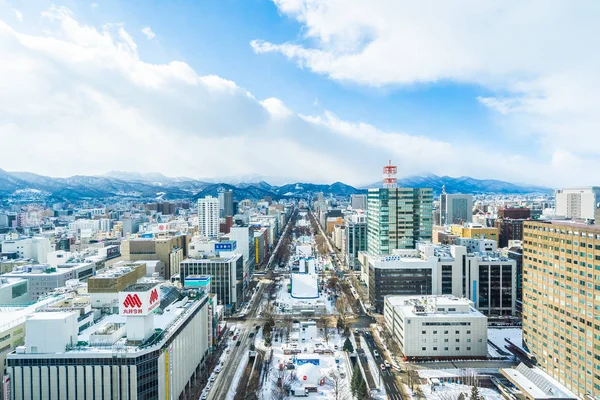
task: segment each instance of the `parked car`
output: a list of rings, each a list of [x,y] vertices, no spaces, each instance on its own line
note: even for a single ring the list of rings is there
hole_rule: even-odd
[[[206,400],[208,398],[208,394],[205,392],[203,393],[202,394],[200,398],[202,400]]]
[[[386,370],[386,366],[384,364],[380,364],[381,371],[382,370]]]
[[[374,357],[378,358],[380,356],[377,350],[375,350],[373,351]]]
[[[221,366],[217,366],[214,370],[215,373],[217,373],[221,372],[222,369]]]
[[[210,383],[211,381],[211,383],[215,381],[216,379],[215,375],[214,374],[210,376],[209,381]]]
[[[254,332],[251,332],[249,335],[250,338],[254,337]]]
[[[387,360],[385,361],[384,362],[386,368],[390,368],[390,364]]]
[[[237,343],[236,341],[236,346],[240,346],[241,344],[241,343],[239,340]]]

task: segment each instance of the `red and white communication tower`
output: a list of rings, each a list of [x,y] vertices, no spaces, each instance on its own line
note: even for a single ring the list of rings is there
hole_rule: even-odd
[[[386,188],[393,188],[397,187],[397,166],[391,164],[391,160],[389,160],[389,165],[383,167],[383,176],[384,174],[383,183],[383,187]]]

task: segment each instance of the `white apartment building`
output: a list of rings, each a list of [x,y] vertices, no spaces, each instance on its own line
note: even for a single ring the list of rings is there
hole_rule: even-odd
[[[209,350],[209,327],[210,315],[208,294],[200,291],[195,295],[179,299],[171,293],[176,288],[152,284],[137,284],[128,287],[120,293],[120,311],[118,315],[108,315],[80,332],[77,323],[78,313],[70,311],[37,312],[27,320],[25,344],[7,356],[7,373],[10,378],[10,390],[15,400],[38,399],[174,399],[183,398],[202,367]],[[159,305],[162,313],[154,314]]]
[[[409,360],[430,359],[485,359],[487,355],[487,317],[475,309],[471,301],[453,296],[385,296],[384,318],[386,327],[398,344],[405,359]]]
[[[208,195],[207,197],[198,199],[199,234],[211,238],[219,237],[220,223],[219,199]]]
[[[5,240],[2,244],[2,251],[6,253],[14,252],[18,253],[19,258],[32,259],[39,263],[47,263],[47,254],[54,251],[54,245],[50,243],[49,238],[42,236],[35,236],[35,237],[12,240]]]
[[[477,239],[457,237],[455,240],[456,245],[463,246],[466,248],[468,253],[485,252],[496,252],[498,244],[496,240],[490,239]]]
[[[566,189],[559,189],[555,191],[555,216],[574,219],[587,219],[600,220],[600,187],[596,186],[589,187]]]

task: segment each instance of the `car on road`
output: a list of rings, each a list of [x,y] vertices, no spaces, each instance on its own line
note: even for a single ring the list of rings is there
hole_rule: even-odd
[[[385,367],[389,369],[390,367],[390,363],[386,360],[385,362],[384,360]]]
[[[376,350],[374,350],[373,353],[374,357],[378,358],[380,356],[378,351]]]
[[[254,332],[251,332],[249,335],[250,338],[254,337]]]
[[[386,370],[386,366],[384,364],[380,364],[380,369],[384,371]]]
[[[222,369],[221,366],[217,366],[214,370],[215,373],[220,373]]]
[[[239,340],[237,343],[236,341],[236,346],[240,346],[241,344],[241,343]]]
[[[210,382],[206,385],[205,389],[207,392],[210,391],[211,387],[212,389],[212,384]]]
[[[237,340],[238,336],[236,335],[234,336],[233,336],[232,340],[235,341]]]
[[[208,398],[208,394],[205,392],[203,393],[202,394],[200,398],[200,400],[206,400]]]

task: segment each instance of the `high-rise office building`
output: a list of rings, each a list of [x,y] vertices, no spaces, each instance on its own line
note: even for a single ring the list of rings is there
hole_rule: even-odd
[[[207,197],[198,199],[199,234],[204,236],[213,238],[218,237],[220,225],[219,224],[219,199],[209,196],[205,196]]]
[[[350,269],[354,269],[356,270],[360,269],[360,265],[357,259],[359,251],[367,251],[367,223],[365,213],[353,214],[347,217],[346,218],[346,232],[345,249],[346,263]]]
[[[232,190],[222,190],[218,192],[218,194],[220,217],[225,218],[228,216],[234,216],[233,198],[233,194]]]
[[[566,189],[560,189],[555,191],[555,212],[557,216],[575,219],[587,219],[600,220],[600,187],[595,186],[591,187]]]
[[[562,221],[541,222],[525,221],[523,235],[523,339],[530,352],[536,356],[538,366],[582,398],[600,398],[600,227],[592,225]]]
[[[433,194],[431,188],[376,188],[368,190],[367,203],[368,252],[372,254],[390,254],[393,249],[413,249],[417,240],[432,240],[432,214]]]
[[[469,194],[447,194],[443,191],[440,197],[440,219],[441,225],[460,224],[470,222],[473,220],[473,196]]]
[[[355,210],[358,209],[366,209],[367,203],[367,196],[364,194],[353,194],[355,195],[351,195],[351,208]]]

